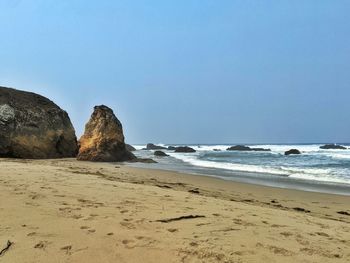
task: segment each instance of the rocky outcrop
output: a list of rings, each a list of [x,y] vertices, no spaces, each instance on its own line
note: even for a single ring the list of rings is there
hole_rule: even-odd
[[[245,146],[241,145],[235,145],[237,146],[232,146],[226,149],[228,151],[249,151],[251,150],[250,147]]]
[[[39,159],[54,158],[75,157],[78,149],[75,131],[67,113],[50,100],[40,95],[34,93],[22,91],[10,88],[0,87],[0,157]]]
[[[187,146],[179,146],[181,147],[176,147],[175,152],[180,153],[192,153],[197,151],[192,148]]]
[[[170,150],[175,150],[177,148],[174,146],[168,146],[167,149]]]
[[[135,149],[132,145],[128,144],[125,144],[126,150],[130,151],[128,152],[136,151],[136,147]]]
[[[169,156],[169,155],[162,151],[158,151],[160,150],[156,151],[155,150],[154,155],[160,157],[164,157]]]
[[[156,145],[152,143],[148,143],[146,146],[145,150],[159,150],[168,149],[165,147]]]
[[[271,151],[271,149],[257,148],[251,148],[247,146],[241,145],[235,145],[237,146],[232,146],[226,149],[228,151]]]
[[[302,153],[298,150],[296,149],[292,149],[285,152],[286,157],[287,156],[290,155],[299,155]]]
[[[111,109],[106,106],[102,105],[100,106],[95,106],[93,112],[89,121],[86,125],[84,135],[80,138],[79,143],[80,148],[79,149],[78,160],[86,161],[109,162],[115,162],[133,160],[137,158],[134,155],[126,149],[123,132],[122,125],[116,117]]]
[[[327,144],[319,147],[321,148],[319,149],[333,149],[346,150],[347,148],[343,146],[334,144]]]

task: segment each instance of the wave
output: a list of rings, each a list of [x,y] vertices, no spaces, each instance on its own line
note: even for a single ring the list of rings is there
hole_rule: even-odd
[[[209,161],[201,160],[197,159],[197,156],[193,155],[186,154],[169,153],[169,155],[175,158],[191,164],[195,166],[198,166],[208,168],[213,168],[229,170],[238,171],[252,172],[257,173],[265,173],[279,175],[287,175],[280,172],[281,171],[276,171],[271,168],[252,165],[242,164],[238,164],[222,162]]]
[[[350,180],[347,178],[343,178],[343,177],[339,170],[329,168],[324,169],[311,167],[291,167],[283,166],[275,167],[267,165],[240,164],[236,163],[223,162],[219,162],[206,160],[202,160],[198,159],[198,154],[194,153],[195,154],[168,153],[173,157],[182,161],[198,167],[208,168],[215,169],[220,169],[241,172],[257,173],[267,175],[284,176],[292,178],[317,181],[337,183],[341,183],[350,184]]]

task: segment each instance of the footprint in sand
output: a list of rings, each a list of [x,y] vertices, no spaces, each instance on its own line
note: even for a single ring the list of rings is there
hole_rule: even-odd
[[[135,243],[135,241],[133,240],[122,240],[122,244],[126,247],[124,248],[132,249],[133,247],[129,245]]]
[[[71,254],[72,246],[70,245],[68,245],[63,247],[60,249],[66,252],[66,254]]]
[[[45,249],[49,243],[48,241],[41,241],[35,245],[34,248],[39,249]]]

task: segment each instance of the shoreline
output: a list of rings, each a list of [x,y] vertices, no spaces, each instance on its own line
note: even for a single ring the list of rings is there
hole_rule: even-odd
[[[165,171],[131,167],[123,164],[80,162],[73,159],[38,160],[22,160],[0,159],[0,198],[8,201],[0,203],[0,247],[9,240],[15,244],[1,257],[12,262],[25,262],[30,257],[36,262],[152,262],[254,262],[348,262],[350,258],[350,225],[349,196],[301,191],[227,181],[217,178]]]
[[[323,145],[306,144],[308,145],[254,145],[251,147],[260,147],[264,149],[268,149],[271,151],[247,151],[227,151],[228,145],[188,145],[196,151],[195,153],[176,153],[170,150],[164,149],[164,151],[170,157],[156,158],[152,150],[138,150],[143,146],[134,146],[138,149],[133,153],[141,158],[154,158],[159,163],[146,165],[138,164],[133,164],[134,167],[151,168],[175,171],[194,174],[208,175],[238,182],[243,182],[269,186],[297,189],[301,190],[349,195],[350,193],[349,170],[350,150],[324,150],[319,148]],[[293,156],[285,156],[284,152],[291,148],[299,149],[302,154]]]
[[[303,191],[318,193],[332,194],[339,195],[350,196],[350,184],[334,182],[319,181],[303,179],[291,178],[285,176],[281,176],[271,175],[274,179],[267,179],[264,177],[260,178],[257,176],[261,174],[266,175],[265,173],[261,173],[230,171],[232,176],[226,176],[218,174],[214,174],[215,170],[207,168],[206,171],[201,173],[197,171],[193,170],[194,171],[178,170],[164,167],[160,167],[155,164],[129,163],[124,164],[126,165],[135,168],[143,169],[158,170],[166,172],[173,172],[181,174],[185,174],[195,176],[203,176],[235,183],[250,184],[258,186],[262,186],[275,188],[296,190]],[[255,177],[247,177],[247,175],[252,175]]]

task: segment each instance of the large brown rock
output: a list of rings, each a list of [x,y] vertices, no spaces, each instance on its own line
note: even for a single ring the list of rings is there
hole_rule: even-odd
[[[99,106],[95,106],[94,111],[85,127],[85,132],[79,141],[80,149],[79,148],[78,160],[88,161],[107,162],[128,161],[136,158],[133,154],[126,149],[123,132],[122,125],[116,117],[111,109],[106,106],[103,105]]]
[[[74,129],[67,113],[50,100],[42,96],[37,94],[4,87],[0,87],[0,157],[41,159],[42,158],[52,158],[75,157],[77,153],[77,142]]]

